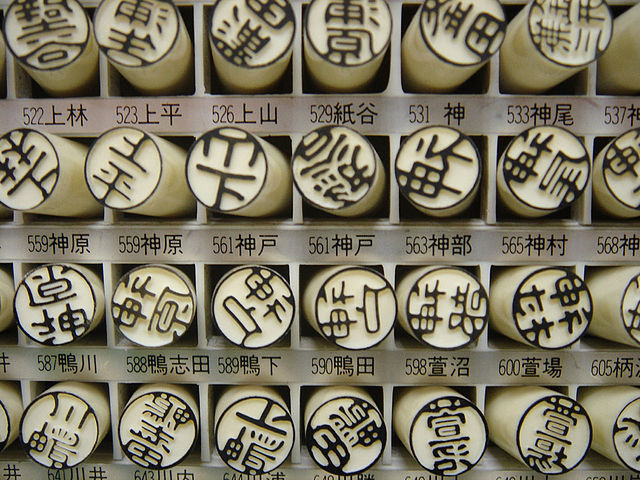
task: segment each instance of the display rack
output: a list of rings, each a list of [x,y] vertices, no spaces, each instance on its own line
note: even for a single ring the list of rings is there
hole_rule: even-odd
[[[89,461],[80,467],[63,471],[45,470],[28,461],[16,444],[0,455],[0,477],[6,480],[46,477],[51,480],[191,480],[205,478],[250,480],[224,466],[215,451],[212,426],[213,406],[221,386],[247,383],[282,387],[296,425],[296,439],[290,461],[262,480],[336,480],[313,464],[304,445],[302,417],[310,386],[330,384],[359,384],[367,388],[379,404],[388,429],[387,445],[379,465],[352,480],[419,480],[436,478],[418,467],[392,432],[391,407],[398,389],[420,384],[448,385],[460,389],[483,410],[486,390],[504,385],[531,384],[550,386],[573,397],[582,385],[640,384],[640,351],[588,336],[567,350],[550,351],[528,348],[486,329],[472,349],[446,352],[424,349],[397,326],[383,343],[367,351],[353,352],[333,348],[313,331],[298,309],[289,335],[274,349],[242,350],[225,341],[213,325],[209,304],[215,282],[236,264],[269,264],[289,279],[299,308],[306,278],[321,265],[364,264],[379,269],[392,284],[412,265],[456,264],[474,271],[488,291],[496,271],[511,265],[546,264],[569,266],[581,274],[604,266],[640,264],[640,222],[611,220],[593,207],[590,186],[572,209],[536,222],[514,218],[501,206],[496,193],[496,164],[509,138],[534,125],[561,125],[582,138],[592,159],[610,139],[640,124],[640,98],[598,95],[595,64],[545,95],[507,95],[500,92],[497,55],[457,92],[443,96],[403,92],[400,70],[401,35],[418,3],[389,0],[394,22],[390,49],[370,93],[330,95],[314,93],[303,66],[301,38],[304,1],[292,1],[297,25],[291,66],[277,94],[246,96],[222,94],[214,76],[206,31],[211,1],[177,1],[194,42],[195,70],[191,94],[172,97],[139,97],[101,54],[99,80],[94,97],[48,99],[8,54],[6,99],[0,101],[0,132],[25,126],[88,142],[113,126],[130,125],[168,138],[186,148],[203,132],[220,125],[235,125],[264,137],[289,155],[305,133],[325,124],[346,124],[369,137],[387,169],[387,189],[385,205],[371,217],[346,222],[311,209],[295,191],[289,210],[280,218],[251,220],[216,216],[199,204],[193,217],[163,221],[105,210],[102,217],[78,221],[15,212],[0,221],[0,267],[12,272],[16,284],[32,266],[50,262],[78,262],[91,266],[102,276],[107,304],[117,279],[136,263],[172,263],[189,274],[197,290],[197,320],[183,340],[167,349],[144,349],[131,344],[118,334],[110,317],[77,346],[44,348],[30,341],[14,327],[0,336],[0,378],[20,382],[24,405],[53,382],[72,379],[107,384],[111,403],[112,431]],[[421,215],[399,195],[392,164],[403,137],[422,126],[448,124],[473,137],[485,163],[478,200],[463,217],[445,222]],[[202,428],[198,445],[184,464],[163,472],[144,470],[125,460],[115,437],[119,416],[136,384],[159,381],[189,384],[199,398]],[[463,477],[472,480],[542,480],[543,476],[528,469],[492,446],[480,463]],[[592,452],[577,469],[561,477],[574,480],[631,480],[639,477]],[[615,15],[632,5],[627,0],[610,1]],[[520,0],[504,4],[510,17],[522,7]],[[82,2],[91,12],[97,2]]]

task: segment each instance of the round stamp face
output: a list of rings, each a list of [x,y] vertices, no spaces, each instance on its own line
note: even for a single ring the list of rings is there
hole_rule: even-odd
[[[331,64],[346,67],[363,65],[371,61],[385,52],[390,42],[392,20],[390,10],[385,0],[313,0],[308,7],[305,20],[305,39],[319,56]]]
[[[443,396],[428,403],[417,413],[412,422],[410,433],[410,441],[412,454],[423,467],[433,474],[445,476],[455,476],[466,472],[475,466],[483,455],[487,444],[487,426],[484,418],[476,406],[464,398],[456,396]]]
[[[525,412],[520,421],[517,432],[517,444],[521,457],[528,466],[534,470],[546,475],[566,473],[578,465],[584,458],[590,446],[592,437],[591,423],[584,409],[574,399],[561,395],[552,395],[537,401]]]
[[[429,347],[443,349],[454,349],[468,346],[476,340],[486,326],[488,318],[488,301],[486,292],[477,279],[463,269],[446,267],[432,270],[418,279],[410,290],[405,309],[407,320],[415,337]]]
[[[505,15],[501,5],[497,0],[457,0],[453,2],[437,0],[428,0],[423,3],[420,13],[420,29],[424,41],[434,54],[446,62],[456,65],[464,66],[480,64],[488,60],[493,54],[497,52],[504,39],[507,24]]]
[[[625,327],[630,337],[640,344],[640,274],[634,277],[629,283],[625,289],[622,299],[621,306],[621,316]]]
[[[36,398],[27,408],[22,417],[20,429],[21,433],[21,441],[26,452],[32,460],[45,467],[59,469],[72,467],[87,459],[97,446],[99,435],[98,421],[92,408],[82,399],[75,395],[64,392],[51,392]]]
[[[388,335],[396,319],[397,307],[395,295],[391,286],[383,276],[373,270],[361,267],[348,267],[332,275],[321,287],[315,300],[315,316],[322,335],[329,341],[342,348],[357,350],[369,348],[379,343]]]
[[[540,210],[551,212],[569,205],[581,195],[587,183],[590,172],[590,159],[583,143],[569,131],[555,127],[535,127],[525,131],[512,140],[500,162],[499,168],[509,190],[524,205]]]
[[[247,266],[234,269],[228,273],[218,282],[212,298],[212,313],[218,327],[223,335],[232,343],[247,348],[258,348],[270,345],[282,338],[290,328],[295,310],[293,294],[287,281],[279,274],[270,268],[259,266]]]
[[[89,280],[82,272],[67,264],[46,264],[31,270],[19,284],[14,297],[14,308],[19,326],[28,337],[37,342],[46,345],[64,345],[75,341],[89,332],[96,313],[96,299],[94,290]]]
[[[219,455],[228,466],[239,472],[252,476],[267,473],[279,467],[287,458],[293,446],[294,438],[294,428],[292,419],[286,407],[270,398],[256,396],[243,398],[229,406],[222,414],[216,426],[216,444]]]
[[[293,178],[298,189],[305,200],[320,209],[329,211],[343,209],[363,200],[371,190],[376,176],[377,161],[375,152],[367,139],[355,131],[345,127],[327,126],[315,130],[304,136],[295,151],[292,163]]]
[[[257,198],[265,183],[268,171],[267,159],[262,147],[256,138],[247,132],[236,128],[224,127],[212,130],[201,136],[191,148],[188,155],[186,171],[188,185],[198,200],[207,207],[221,213],[230,213],[245,207]]]
[[[640,431],[637,429],[640,424],[640,398],[632,401],[624,407],[618,416],[613,427],[613,441],[616,453],[625,466],[636,472],[640,471],[640,458],[637,447],[640,442]]]
[[[103,0],[96,11],[94,19],[96,40],[103,51],[111,61],[126,67],[144,67],[159,61],[172,49],[177,39],[180,28],[179,12],[172,2],[168,0]]]
[[[91,192],[95,198],[107,207],[118,210],[125,210],[141,205],[153,194],[160,180],[162,172],[162,160],[160,152],[155,142],[148,134],[136,129],[124,127],[110,130],[100,136],[92,146],[87,155],[85,166],[85,178]]]
[[[611,38],[613,25],[612,16],[605,0],[534,0],[531,4],[528,14],[528,26],[531,39],[538,51],[549,60],[562,66],[573,67],[583,66],[597,59],[606,49]]]
[[[548,349],[554,349],[566,347],[577,341],[586,332],[592,317],[592,303],[591,296],[583,280],[573,272],[560,268],[549,267],[535,271],[522,281],[518,287],[513,299],[512,312],[518,330],[522,337],[533,346]]]
[[[19,62],[31,68],[42,70],[52,70],[62,68],[70,64],[82,54],[89,40],[91,32],[89,20],[81,4],[75,0],[54,1],[44,0],[15,0],[10,5],[6,13],[4,24],[4,31],[8,46]]]
[[[126,338],[139,345],[149,347],[156,347],[168,345],[176,341],[186,333],[195,315],[195,289],[186,275],[174,268],[161,265],[149,265],[135,268],[127,273],[118,281],[113,295],[111,308],[113,319],[119,330]]]
[[[614,140],[605,153],[602,166],[602,175],[608,191],[618,202],[629,208],[636,209],[640,215],[640,128],[628,131]]]
[[[58,155],[54,147],[46,137],[34,130],[26,129],[17,129],[9,132],[0,137],[0,203],[13,210],[27,210],[35,208],[47,200],[56,186],[59,174],[59,162]]]
[[[482,168],[478,150],[467,136],[454,129],[446,127],[429,127],[418,131],[405,140],[396,158],[396,177],[402,193],[410,202],[419,208],[431,210],[443,210],[456,206],[476,192],[479,184]]]
[[[186,457],[197,438],[198,425],[197,415],[188,404],[175,395],[162,391],[146,393],[133,400],[126,406],[119,423],[119,441],[125,455],[134,463],[147,469],[162,469],[169,468],[179,463]]]
[[[10,419],[6,409],[4,405],[0,401],[0,453],[7,445],[7,444],[12,426],[11,425]]]
[[[335,475],[350,475],[359,473],[373,466],[381,456],[386,443],[386,428],[381,414],[375,405],[359,397],[345,396],[330,400],[321,405],[311,416],[306,427],[306,439],[307,447],[313,460],[324,470]]]
[[[295,21],[293,11],[288,0],[221,0],[214,5],[211,20],[211,29],[212,47],[229,62],[237,66],[247,68],[266,66],[275,62],[287,54],[292,44],[295,28]]]

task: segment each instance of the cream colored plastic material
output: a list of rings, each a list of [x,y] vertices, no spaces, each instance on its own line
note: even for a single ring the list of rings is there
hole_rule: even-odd
[[[85,178],[93,196],[106,207],[124,212],[163,217],[194,214],[196,203],[188,188],[185,175],[186,152],[174,144],[162,138],[131,127],[123,127],[110,130],[102,134],[93,144],[87,154],[85,166]],[[169,203],[166,198],[172,198]]]
[[[328,341],[339,347],[354,350],[361,350],[373,347],[385,339],[393,327],[397,312],[396,297],[390,284],[381,274],[369,268],[358,266],[336,266],[322,269],[315,274],[306,285],[303,292],[303,308],[305,316],[313,328]]]
[[[0,203],[13,210],[56,216],[75,217],[85,217],[96,216],[102,213],[102,207],[91,195],[83,177],[83,168],[87,147],[74,141],[52,134],[26,128],[13,130],[0,137],[0,159],[12,169],[12,174],[0,187]],[[21,160],[25,155],[29,161]]]
[[[14,58],[27,73],[50,95],[59,97],[84,95],[97,92],[98,60],[98,47],[93,34],[93,25],[81,4],[75,0],[66,0],[63,7],[60,3],[38,0],[34,3],[27,3],[16,0],[9,6],[4,18],[4,33],[8,47]]]
[[[198,201],[214,212],[247,217],[257,217],[272,216],[282,212],[291,201],[292,189],[290,167],[282,152],[266,141],[244,130],[233,127],[222,127],[211,130],[198,138],[189,150],[186,169],[187,183]]]
[[[209,41],[213,58],[213,64],[220,81],[227,91],[234,93],[259,93],[271,90],[284,74],[290,62],[296,25],[292,7],[288,0],[279,0],[267,3],[247,1],[242,3],[235,0],[219,0],[212,8],[209,35]],[[246,46],[247,30],[258,32],[257,38]]]
[[[593,297],[594,307],[594,314],[587,333],[593,335],[616,342],[640,348],[640,267],[621,267],[600,268],[589,270],[586,280],[587,285]]]
[[[252,475],[263,475],[280,467],[289,457],[294,443],[295,431],[294,423],[288,408],[282,397],[274,388],[246,385],[231,387],[225,390],[215,403],[215,441],[217,450],[223,461],[231,468],[243,474]],[[269,453],[261,461],[256,461],[255,449]]]
[[[563,474],[572,470],[581,463],[590,447],[592,438],[592,430],[590,420],[584,408],[573,399],[547,388],[536,386],[516,386],[514,387],[497,387],[487,390],[485,414],[491,441],[515,458],[537,472],[547,475]]]
[[[404,85],[408,91],[437,93],[452,91],[463,83],[489,61],[490,57],[497,52],[504,38],[506,26],[506,18],[500,2],[496,0],[463,0],[451,8],[442,8],[437,2],[425,1],[416,13],[402,39],[402,72]]]
[[[489,300],[490,308],[490,327],[512,339],[541,349],[557,349],[567,347],[579,340],[586,331],[591,321],[593,314],[592,298],[583,280],[573,272],[565,268],[547,266],[508,267],[492,278]]]
[[[559,9],[553,0],[536,0],[527,4],[508,25],[505,39],[500,51],[500,87],[503,92],[526,94],[543,92],[560,83],[583,69],[598,58],[608,47],[612,33],[613,22],[610,10],[605,1],[586,5],[577,0],[566,0]]]
[[[200,420],[200,414],[197,401],[190,390],[183,385],[164,384],[146,384],[137,389],[126,404],[119,420],[118,439],[125,455],[130,461],[139,466],[155,470],[163,470],[179,464],[188,454],[197,440]],[[156,439],[153,432],[161,432],[161,448],[155,443]]]
[[[92,270],[80,264],[45,264],[37,267],[28,272],[18,285],[14,298],[14,308],[18,324],[23,333],[35,342],[45,345],[65,345],[75,343],[87,335],[101,323],[104,317],[105,302],[103,280]]]
[[[0,452],[6,449],[18,437],[20,421],[23,410],[21,395],[18,383],[4,381],[0,381]]]
[[[134,3],[124,4],[118,0],[101,0],[94,16],[95,34],[99,46],[110,62],[131,85],[143,94],[150,95],[168,95],[185,93],[191,88],[194,65],[193,47],[183,20],[178,9],[171,1],[161,0],[146,0],[144,8],[140,9]]]
[[[74,382],[61,382],[48,389],[29,404],[24,411],[20,425],[21,439],[25,451],[32,460],[46,468],[61,469],[73,467],[85,461],[100,444],[110,429],[110,410],[106,386],[101,384]],[[64,443],[49,441],[49,437],[56,437],[61,435],[68,440]],[[67,448],[67,442],[72,442],[73,448]]]
[[[618,218],[635,218],[640,216],[640,163],[634,160],[640,156],[640,129],[636,128],[628,131],[614,139],[599,152],[594,161],[593,172],[593,197],[598,207],[611,216]]]
[[[14,292],[14,284],[12,276],[0,268],[0,333],[14,324],[13,298]]]
[[[630,386],[600,386],[580,388],[578,392],[578,400],[588,413],[593,427],[593,449],[610,460],[636,472],[640,471],[640,459],[637,454],[638,432],[638,424],[640,420],[640,389]]]
[[[308,6],[304,20],[303,45],[304,59],[309,73],[314,83],[320,90],[328,92],[356,92],[365,89],[379,70],[390,43],[392,24],[391,12],[385,0],[372,0],[358,4],[356,13],[348,11],[349,7],[326,0],[313,0]]]
[[[317,388],[308,399],[304,411],[304,425],[308,450],[314,462],[325,471],[335,475],[353,475],[363,472],[375,465],[382,455],[386,442],[386,427],[383,417],[373,399],[366,390],[352,386],[343,385]],[[358,412],[356,418],[352,420],[350,412]]]
[[[640,51],[637,25],[640,20],[640,5],[634,5],[622,14],[615,18],[610,45],[598,61],[597,68],[597,88],[599,93],[613,95],[630,95],[640,91]]]
[[[292,161],[293,179],[296,187],[306,202],[318,209],[337,216],[346,217],[363,216],[373,212],[379,205],[385,192],[386,174],[381,161],[376,151],[368,140],[355,130],[342,126],[326,126],[312,131],[303,137],[294,152]]]

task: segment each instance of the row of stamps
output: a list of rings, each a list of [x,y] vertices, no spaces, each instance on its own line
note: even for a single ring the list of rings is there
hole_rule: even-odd
[[[584,3],[578,0],[538,0],[530,2],[509,22],[498,0],[450,0],[443,2],[425,1],[414,15],[402,37],[401,56],[403,84],[409,92],[450,92],[465,82],[500,49],[501,89],[513,93],[540,93],[554,87],[601,57],[599,64],[599,86],[603,93],[625,94],[640,90],[635,63],[640,55],[634,23],[640,14],[635,8],[615,21],[605,0]],[[5,14],[4,36],[12,56],[47,93],[54,96],[85,95],[96,87],[99,49],[134,89],[149,96],[188,93],[193,84],[194,58],[192,41],[179,11],[170,0],[101,0],[91,21],[78,0],[14,0]],[[365,92],[383,63],[390,48],[393,21],[390,7],[385,0],[313,0],[303,8],[302,50],[307,73],[318,90],[328,92]],[[297,25],[295,12],[288,0],[217,0],[209,9],[203,34],[207,38],[217,81],[230,93],[254,93],[274,91],[290,65]]]
[[[210,130],[195,140],[188,152],[168,140],[131,127],[118,127],[101,134],[89,148],[77,141],[30,129],[15,129],[0,137],[0,203],[11,210],[64,217],[96,217],[105,209],[155,217],[183,217],[195,214],[196,201],[217,214],[256,218],[280,216],[291,209],[293,184],[310,209],[335,217],[373,217],[384,205],[389,175],[377,150],[366,137],[344,126],[325,126],[306,134],[295,148],[291,159],[271,142],[235,127],[222,127]],[[551,126],[533,127],[512,138],[497,162],[496,185],[501,204],[517,218],[538,218],[570,208],[591,184],[596,207],[612,218],[632,218],[640,216],[640,128],[632,129],[612,140],[592,160],[582,140],[563,128]],[[425,127],[404,139],[391,169],[401,193],[414,209],[426,216],[441,218],[464,216],[476,202],[489,159],[484,160],[472,138],[449,126]]]
[[[535,472],[546,475],[563,474],[577,467],[591,448],[619,465],[637,472],[640,468],[636,447],[640,438],[637,425],[640,421],[640,389],[631,386],[583,387],[578,389],[577,400],[545,387],[489,387],[486,391],[483,413],[471,400],[452,388],[438,386],[394,388],[392,419],[385,419],[381,400],[363,388],[347,386],[309,388],[301,400],[301,425],[291,413],[291,401],[288,390],[259,386],[233,386],[212,393],[213,423],[201,415],[198,398],[188,386],[165,384],[145,384],[131,393],[123,408],[110,410],[106,385],[74,382],[57,383],[36,397],[24,410],[17,385],[1,381],[0,396],[0,450],[18,437],[30,459],[51,470],[74,467],[90,457],[114,425],[114,436],[129,461],[146,469],[167,469],[182,462],[198,442],[200,429],[210,429],[218,457],[229,467],[242,474],[261,475],[275,470],[289,459],[297,435],[301,436],[311,458],[318,467],[334,475],[357,475],[379,463],[392,429],[420,469],[436,475],[455,476],[467,472],[480,462],[490,441]],[[113,413],[119,416],[117,423],[110,420]]]
[[[376,269],[360,266],[317,267],[308,277],[302,278],[299,295],[293,292],[286,277],[277,270],[265,266],[249,265],[228,269],[217,281],[207,305],[215,329],[231,344],[247,350],[282,345],[295,319],[303,317],[316,334],[333,346],[348,350],[365,350],[380,344],[392,331],[397,321],[404,331],[425,348],[448,350],[472,348],[486,327],[525,345],[543,349],[565,349],[587,334],[634,347],[640,346],[640,267],[607,267],[588,271],[585,279],[570,269],[550,266],[528,266],[501,268],[492,276],[490,294],[469,270],[458,267],[438,266],[410,268],[396,279],[395,287]],[[22,332],[32,341],[49,346],[71,344],[85,337],[100,324],[105,316],[105,293],[101,278],[87,266],[71,264],[45,264],[32,269],[20,280],[14,292],[11,276],[0,270],[0,329],[9,329],[15,319]],[[106,309],[120,335],[132,344],[147,347],[163,347],[176,342],[188,332],[196,315],[196,290],[190,278],[180,268],[164,265],[142,265],[125,272],[115,285]]]

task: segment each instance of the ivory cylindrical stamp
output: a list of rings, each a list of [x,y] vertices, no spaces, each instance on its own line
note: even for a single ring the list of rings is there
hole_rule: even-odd
[[[19,384],[14,382],[0,381],[0,452],[10,445],[18,436],[20,421],[23,410],[22,401]]]
[[[303,293],[303,307],[306,318],[314,329],[328,341],[342,348],[354,350],[366,349],[376,345],[386,338],[393,327],[397,311],[396,299],[392,286],[381,274],[369,268],[357,266],[337,266],[322,269],[313,276],[307,284]]]
[[[635,128],[624,133],[613,140],[595,157],[593,169],[593,194],[595,202],[603,211],[612,216],[622,218],[634,218],[640,216],[640,128]]]
[[[324,470],[335,475],[355,475],[373,466],[379,460],[385,447],[387,432],[382,414],[369,393],[362,388],[344,385],[319,388],[312,393],[307,402],[304,412],[304,419],[306,444],[313,461]]]
[[[379,69],[390,43],[392,25],[391,12],[385,0],[340,0],[336,1],[324,0],[314,0],[308,5],[304,21],[303,51],[307,69],[315,85],[320,89],[327,92],[352,92],[364,89],[374,78]]]
[[[79,264],[47,264],[36,267],[26,274],[16,289],[14,300],[14,308],[19,327],[30,339],[44,345],[65,345],[79,340],[98,326],[104,317],[105,300],[102,279],[92,270]]]
[[[504,42],[500,51],[500,86],[503,91],[513,93],[540,93],[560,83],[586,67],[603,53],[611,40],[613,22],[611,13],[607,4],[604,0],[586,3],[580,0],[567,0],[559,4],[553,0],[533,0],[526,5],[508,25]]]
[[[14,284],[12,276],[4,270],[0,268],[0,332],[4,331],[12,325],[14,321],[13,299],[14,297]]]
[[[195,397],[189,389],[181,385],[159,384],[147,384],[137,389],[126,404],[119,421],[118,438],[121,448],[128,459],[135,464],[147,469],[159,470],[171,468],[184,460],[197,440],[199,425],[199,408]]]
[[[83,177],[83,167],[87,149],[84,145],[58,136],[29,129],[15,129],[0,137],[0,203],[13,210],[49,215],[75,217],[95,216],[102,213],[102,207],[91,195]]]
[[[51,96],[67,96],[84,95],[97,88],[98,60],[98,48],[93,35],[92,24],[81,4],[75,0],[67,0],[63,2],[52,2],[45,0],[28,1],[16,0],[10,4],[4,19],[4,29],[7,45],[15,59],[30,76]]]
[[[578,341],[588,328],[593,316],[593,309],[591,295],[584,281],[572,271],[561,267],[524,266],[505,269],[492,280],[490,291],[490,327],[512,339],[541,349],[557,349],[566,347]]]
[[[435,386],[404,388],[393,403],[393,428],[405,447],[420,465],[434,475],[451,476],[461,475],[474,467],[480,460],[485,452],[488,441],[487,424],[481,412],[474,404],[451,388]]]
[[[370,213],[378,207],[385,191],[386,175],[381,160],[373,147],[367,139],[352,129],[340,126],[326,126],[315,130],[304,136],[296,148],[292,162],[293,180],[304,200],[316,208],[337,216],[353,217]]]
[[[215,440],[218,453],[222,459],[230,468],[247,475],[262,475],[277,469],[288,457],[294,444],[295,430],[294,423],[288,408],[281,395],[273,388],[246,385],[227,388],[217,401],[215,408]]]
[[[199,138],[189,150],[186,171],[188,185],[195,197],[208,208],[218,213],[252,217],[272,216],[282,212],[291,202],[292,191],[290,167],[282,152],[268,142],[241,129],[230,127],[222,127],[211,130]]]
[[[499,447],[535,471],[545,475],[563,474],[575,468],[584,459],[592,440],[592,427],[586,411],[580,404],[571,398],[546,388],[537,386],[517,386],[494,388],[487,390],[485,413],[490,439]]]
[[[261,348],[277,343],[288,331],[294,318],[295,308],[294,297],[288,282],[276,271],[268,267],[248,265],[235,268],[223,276],[216,285],[212,298],[212,315],[220,331],[226,339],[236,345],[247,348]]]
[[[638,45],[640,39],[638,35],[637,25],[640,20],[640,6],[636,4],[614,19],[613,32],[610,43],[607,49],[598,60],[597,67],[597,88],[599,94],[629,95],[640,91],[640,49]]]
[[[193,84],[193,48],[188,32],[177,7],[169,0],[147,0],[143,2],[112,0],[101,0],[94,16],[95,34],[98,44],[111,63],[129,83],[143,94],[152,95],[169,95],[183,93]]]
[[[477,339],[487,324],[489,311],[488,298],[484,288],[476,278],[465,270],[457,267],[425,267],[410,271],[399,283],[396,290],[399,306],[398,319],[401,326],[413,337],[427,347],[441,349],[457,349],[471,346]]]
[[[640,347],[640,267],[622,267],[622,266],[590,270],[586,282],[593,297],[594,308],[593,317],[587,333],[598,337],[636,347]]]
[[[166,265],[142,265],[131,270],[122,276],[116,284],[111,303],[111,311],[114,322],[121,334],[134,343],[147,347],[158,347],[172,344],[187,332],[195,316],[196,295],[193,283],[180,269]]]
[[[580,388],[578,392],[578,400],[588,414],[593,428],[593,449],[610,460],[636,472],[640,472],[640,458],[637,452],[637,446],[640,441],[638,426],[640,422],[640,389],[632,386],[597,386]]]
[[[478,191],[482,173],[482,161],[477,148],[470,138],[453,128],[442,126],[424,128],[415,132],[403,142],[395,161],[395,174],[401,192],[417,209],[426,214],[438,217],[450,217],[461,213],[471,205]]]
[[[587,184],[590,173],[591,163],[588,153],[582,141],[568,130],[551,126],[542,126],[527,129],[512,140],[499,160],[497,171],[497,180],[498,194],[504,205],[515,214],[526,217],[541,217],[571,205],[583,192]]]
[[[93,196],[106,207],[119,211],[154,216],[177,216],[195,212],[195,201],[188,188],[185,176],[186,152],[176,145],[162,138],[131,127],[118,127],[103,133],[93,144],[87,153],[85,167],[85,179]]]
[[[40,395],[28,405],[23,414],[20,425],[20,439],[27,454],[32,460],[46,468],[61,469],[73,467],[84,461],[93,453],[110,429],[110,414],[107,388],[102,384],[73,382],[63,382],[55,385]]]
[[[267,91],[275,86],[286,71],[291,58],[295,29],[295,20],[292,8],[288,0],[252,1],[220,0],[212,8],[209,36],[214,68],[222,84],[230,93],[257,93]]]
[[[402,76],[404,85],[409,91],[426,92],[445,92],[453,90],[459,86],[484,65],[498,50],[505,36],[506,18],[500,2],[496,0],[462,0],[454,6],[427,0],[422,5],[414,16],[402,39]]]

